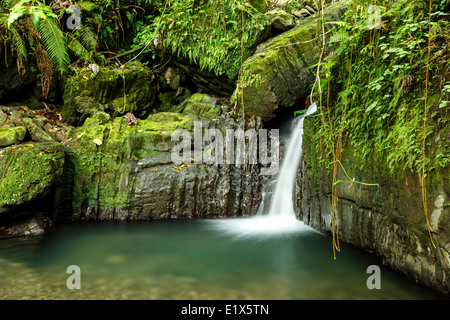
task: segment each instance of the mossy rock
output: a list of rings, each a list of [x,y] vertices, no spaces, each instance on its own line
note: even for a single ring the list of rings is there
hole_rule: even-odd
[[[241,97],[242,91],[244,96],[244,106],[247,114],[260,117],[265,121],[271,120],[275,116],[274,111],[279,107],[290,107],[304,103],[315,77],[313,70],[306,69],[317,63],[320,49],[320,43],[317,38],[317,32],[318,14],[303,20],[294,28],[281,34],[260,46],[253,56],[246,61],[243,66],[243,79],[238,79],[238,85],[231,99],[231,105],[237,102],[238,108],[242,109],[242,101]],[[342,1],[325,9],[324,16],[326,22],[339,20],[346,8],[346,1]],[[330,29],[330,24],[325,26]],[[243,88],[240,87],[243,82]]]
[[[24,139],[26,134],[26,128],[23,126],[19,126],[17,127],[0,127],[0,147],[3,147],[12,145]]]
[[[8,147],[0,151],[0,208],[4,209],[26,204],[47,194],[51,189],[53,185],[61,175],[64,161],[64,147],[58,143],[38,143],[25,145]]]
[[[31,138],[34,142],[52,142],[56,140],[40,125],[34,121],[30,118],[26,118],[22,121],[27,130]]]
[[[167,112],[150,114],[147,119],[139,120],[137,125],[128,125],[128,121],[122,116],[108,121],[103,112],[96,112],[93,117],[87,119],[82,127],[72,130],[69,135],[70,141],[67,145],[70,150],[69,160],[74,172],[74,180],[72,184],[72,206],[75,219],[80,218],[83,212],[85,219],[96,219],[99,211],[113,212],[131,207],[134,201],[133,193],[135,180],[134,174],[139,168],[136,162],[136,155],[149,154],[156,152],[169,152],[176,142],[171,142],[171,134],[177,129],[192,129],[193,123],[198,117]]]
[[[267,1],[265,0],[250,0],[249,3],[257,10],[262,13],[265,13],[267,11],[268,7]]]
[[[114,117],[130,112],[139,117],[147,116],[154,107],[154,103],[156,96],[156,82],[150,69],[138,64],[133,65],[133,66],[118,70],[104,67],[99,67],[99,72],[95,74],[85,69],[82,69],[76,72],[75,76],[66,79],[64,94],[64,106],[62,112],[64,122],[74,125],[81,125],[87,118],[92,116],[96,111],[103,111]]]
[[[295,18],[292,14],[288,13],[283,10],[279,8],[275,8],[275,9],[268,12],[266,14],[269,18],[269,20],[273,28],[284,31],[288,30],[296,26]]]

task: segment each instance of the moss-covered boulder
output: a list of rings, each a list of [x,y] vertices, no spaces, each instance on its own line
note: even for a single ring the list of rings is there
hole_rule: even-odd
[[[138,117],[146,116],[155,107],[154,103],[157,92],[156,85],[152,71],[137,62],[134,66],[115,69],[113,68],[99,67],[98,73],[88,70],[84,68],[75,72],[73,76],[67,77],[63,96],[64,100],[64,106],[62,111],[63,119],[67,123],[75,125],[81,125],[87,118],[92,116],[96,111],[103,111],[108,113],[113,117],[130,112],[134,113]]]
[[[265,0],[250,0],[246,3],[249,3],[257,10],[262,13],[264,13],[267,11],[268,7],[268,2]]]
[[[280,8],[276,8],[266,13],[273,28],[277,30],[284,31],[288,30],[296,26],[296,20],[295,16],[291,14],[286,12]]]
[[[260,186],[257,165],[251,164],[243,168],[226,164],[220,166],[197,163],[175,164],[171,157],[175,146],[180,144],[179,140],[174,141],[172,134],[178,129],[185,129],[192,135],[196,121],[202,121],[204,129],[215,128],[224,133],[226,129],[238,129],[242,127],[241,120],[222,116],[204,120],[197,115],[165,112],[151,114],[145,119],[137,120],[137,124],[131,124],[124,116],[109,120],[100,112],[85,121],[84,125],[71,131],[66,146],[69,151],[64,173],[56,191],[58,207],[55,215],[56,219],[88,220],[106,220],[147,219],[223,215],[254,214],[259,206],[260,195],[257,191]],[[262,125],[261,121],[252,120],[246,124],[246,129],[259,129]],[[189,161],[195,161],[193,152]],[[211,143],[203,140],[203,146]]]
[[[179,113],[195,115],[201,118],[206,119],[217,117],[227,111],[227,107],[223,104],[217,99],[210,96],[206,94],[196,93],[182,103],[177,107],[175,111]]]
[[[243,78],[238,80],[238,85],[232,97],[231,104],[237,103],[242,110],[242,91],[244,97],[243,101],[246,113],[260,117],[266,122],[274,117],[274,111],[279,107],[288,107],[298,105],[304,102],[315,79],[314,70],[306,69],[317,63],[321,45],[317,36],[318,14],[303,20],[294,28],[274,38],[260,46],[252,57],[243,64]],[[339,20],[346,7],[346,1],[342,1],[327,8],[324,13],[326,22]],[[330,29],[330,24],[325,26]],[[243,89],[240,84],[242,80]]]
[[[23,140],[26,134],[26,128],[23,126],[20,126],[16,127],[0,127],[0,147],[3,147],[12,145],[18,142]]]
[[[60,185],[60,196],[70,200],[73,213],[69,213],[72,219],[114,219],[116,214],[131,207],[135,201],[133,196],[135,179],[133,175],[139,170],[138,159],[146,155],[156,155],[165,154],[166,158],[170,159],[170,151],[175,143],[171,141],[171,134],[178,128],[192,129],[193,121],[198,117],[167,112],[151,114],[147,119],[139,120],[137,125],[130,125],[125,117],[118,117],[110,121],[103,112],[97,112],[92,118],[88,118],[82,126],[70,132],[67,146],[70,150],[66,178]],[[64,217],[68,212],[59,212],[60,219]],[[65,199],[59,199],[58,203],[62,203]]]
[[[40,198],[47,194],[58,179],[62,172],[64,160],[64,147],[58,143],[37,143],[17,146],[13,146],[0,150],[0,213],[31,202]]]
[[[23,118],[23,123],[27,130],[31,138],[34,142],[52,142],[56,140],[41,126],[41,125],[34,121],[30,118]]]

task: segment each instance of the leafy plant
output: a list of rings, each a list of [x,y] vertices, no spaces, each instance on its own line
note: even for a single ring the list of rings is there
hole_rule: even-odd
[[[166,50],[175,55],[197,65],[203,70],[213,71],[217,75],[225,74],[232,79],[236,77],[240,68],[242,42],[245,46],[243,55],[248,56],[254,50],[252,46],[261,34],[262,30],[268,26],[268,18],[251,5],[252,1],[244,3],[240,0],[225,1],[221,0],[203,0],[199,1],[189,0],[183,0],[174,2],[165,1],[160,14],[153,21],[140,35],[141,42],[148,46],[155,46],[162,50]]]

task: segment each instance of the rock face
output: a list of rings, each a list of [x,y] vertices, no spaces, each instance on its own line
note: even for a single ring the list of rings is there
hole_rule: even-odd
[[[349,176],[358,181],[370,183],[378,183],[381,187],[368,186],[355,183],[350,184],[348,178],[340,171],[337,181],[342,180],[338,185],[338,199],[337,206],[339,229],[339,240],[355,245],[382,257],[384,264],[405,274],[420,283],[447,294],[450,292],[450,283],[448,279],[450,272],[450,209],[448,205],[450,197],[450,168],[442,168],[438,175],[440,179],[428,192],[428,214],[430,221],[435,249],[428,234],[422,200],[420,180],[418,176],[408,172],[404,172],[404,177],[397,179],[384,173],[374,162],[372,172],[362,172],[356,169],[350,156],[352,150],[346,150],[342,155],[342,163]],[[297,212],[304,222],[314,228],[327,233],[331,232],[330,219],[332,174],[328,172],[310,173],[307,162],[303,161],[297,178]],[[304,145],[305,156],[308,160],[308,146]]]
[[[34,91],[34,86],[37,80],[37,74],[28,70],[23,69],[19,71],[16,62],[17,57],[8,50],[6,55],[7,59],[1,59],[0,64],[0,71],[2,75],[0,78],[0,101],[7,98],[11,95],[16,93],[20,91],[31,91],[29,89],[25,90],[25,87],[31,87]]]
[[[266,42],[257,49],[254,55],[243,64],[243,79],[238,81],[238,85],[232,97],[232,104],[237,103],[240,108],[242,103],[241,95],[243,91],[245,112],[251,115],[259,116],[265,121],[272,120],[275,110],[280,107],[288,107],[301,104],[305,101],[315,77],[313,72],[306,70],[318,62],[317,54],[321,45],[317,35],[317,14],[303,20],[294,28]],[[342,1],[327,8],[324,13],[325,21],[337,21],[342,15],[346,7],[346,1]],[[242,80],[243,88],[239,85]]]
[[[114,117],[130,112],[134,113],[136,117],[145,117],[154,107],[154,103],[156,96],[156,82],[152,72],[137,62],[134,66],[116,69],[109,69],[102,67],[95,71],[80,70],[72,77],[66,80],[64,95],[64,104],[62,112],[63,120],[67,123],[73,125],[82,125],[85,119],[91,116],[98,111],[103,111],[108,113]]]
[[[194,138],[196,127],[201,123],[202,131],[215,128],[225,133],[226,129],[240,129],[242,125],[241,120],[219,116],[220,110],[215,103],[210,104],[215,99],[203,97],[199,100],[209,109],[198,108],[187,109],[188,103],[182,108],[187,114],[165,112],[151,114],[147,119],[139,120],[137,125],[130,125],[124,117],[118,117],[111,121],[97,113],[92,118],[88,118],[82,127],[72,131],[67,146],[70,151],[62,179],[58,182],[55,219],[88,220],[133,220],[190,217],[201,217],[247,215],[256,213],[260,202],[260,191],[262,179],[259,175],[259,165],[248,163],[237,165],[225,162],[222,164],[206,162],[206,154],[191,152],[186,158],[184,163],[175,163],[172,154],[173,148],[183,142],[172,137],[176,130],[184,130],[192,135],[192,140],[185,145],[189,149],[196,144]],[[246,130],[262,128],[262,121],[255,119],[246,123]],[[203,141],[201,145],[206,146],[209,142]],[[211,119],[200,118],[197,114]]]

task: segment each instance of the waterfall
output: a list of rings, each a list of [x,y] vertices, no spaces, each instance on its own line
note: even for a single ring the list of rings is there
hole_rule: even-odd
[[[294,129],[289,138],[287,148],[278,177],[278,179],[273,197],[270,206],[269,211],[267,214],[271,216],[279,216],[290,217],[295,216],[293,201],[293,190],[294,192],[296,174],[302,157],[302,147],[303,125],[305,117],[317,111],[316,103],[313,103],[301,117],[297,122]]]
[[[277,181],[271,181],[269,185],[276,182],[276,186],[274,192],[263,192],[263,199],[257,216],[245,219],[241,218],[235,219],[231,218],[216,220],[216,219],[207,221],[215,230],[238,237],[256,236],[263,237],[268,237],[274,234],[295,234],[299,232],[311,232],[311,228],[304,225],[302,221],[297,220],[294,210],[293,200],[296,174],[301,161],[302,151],[302,146],[303,124],[305,117],[317,111],[315,102],[307,110],[300,118],[296,120],[295,127],[290,135],[282,165],[277,177]]]

